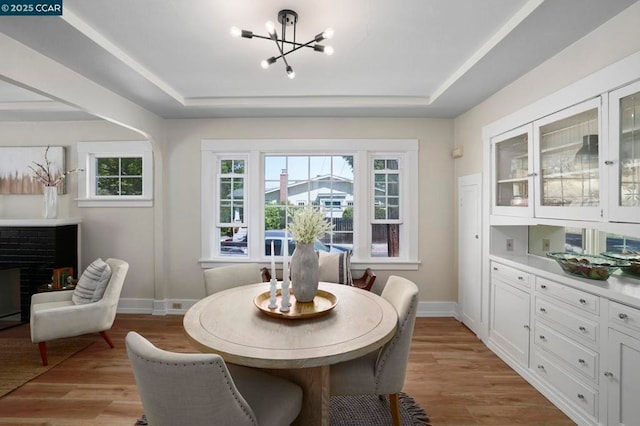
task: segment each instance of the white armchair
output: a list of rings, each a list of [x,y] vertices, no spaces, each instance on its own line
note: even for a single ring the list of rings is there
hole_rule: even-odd
[[[112,327],[115,317],[121,291],[129,266],[127,262],[116,259],[107,259],[106,263],[110,266],[112,273],[102,298],[96,302],[76,305],[72,300],[73,291],[65,291],[41,293],[34,294],[31,299],[30,329],[32,343],[38,343],[43,365],[48,365],[46,349],[46,341],[97,332],[101,334],[110,347],[115,347],[106,332]]]

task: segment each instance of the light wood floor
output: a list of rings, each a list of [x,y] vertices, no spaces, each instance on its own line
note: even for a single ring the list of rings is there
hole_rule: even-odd
[[[426,410],[430,417],[432,425],[573,425],[568,418],[482,344],[468,329],[452,318],[417,318],[404,391],[414,397]],[[18,389],[0,399],[0,425],[133,425],[143,411],[137,392],[124,345],[124,337],[128,331],[135,330],[163,349],[181,352],[195,351],[182,329],[182,316],[118,315],[110,335],[117,348],[110,349],[98,334],[94,344]],[[39,362],[38,348],[34,345],[33,362]]]

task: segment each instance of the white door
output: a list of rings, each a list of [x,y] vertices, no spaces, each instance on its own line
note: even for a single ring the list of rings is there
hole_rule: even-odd
[[[478,336],[481,331],[480,325],[482,321],[481,301],[482,299],[481,234],[481,174],[459,177],[458,182],[458,292],[458,297],[460,320]]]

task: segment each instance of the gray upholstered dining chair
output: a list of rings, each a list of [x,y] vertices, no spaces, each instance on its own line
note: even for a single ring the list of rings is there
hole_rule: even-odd
[[[356,359],[332,365],[330,371],[330,377],[331,395],[389,395],[391,415],[394,425],[400,425],[400,416],[398,402],[398,394],[403,388],[409,352],[415,321],[418,299],[418,288],[414,283],[404,278],[396,276],[390,276],[381,295],[393,305],[398,313],[398,328],[393,338],[379,350],[373,352]]]
[[[258,283],[262,282],[262,276],[260,266],[255,263],[243,264],[224,266],[204,270],[205,290],[205,294],[208,295],[231,288],[242,285]]]
[[[129,332],[126,337],[127,352],[132,365],[135,379],[148,423],[155,426],[187,424],[192,426],[205,425],[243,425],[279,426],[291,424],[301,412],[303,391],[299,386],[288,381],[251,368],[226,364],[220,355],[215,354],[170,352],[160,349],[136,332]]]
[[[111,258],[104,261],[98,259],[90,265],[80,278],[74,291],[63,291],[32,294],[30,312],[30,330],[32,342],[38,344],[43,365],[48,365],[46,346],[47,341],[93,333],[99,333],[111,348],[115,347],[106,332],[112,327],[115,318],[120,295],[129,267],[126,261]],[[103,285],[107,279],[106,286],[102,288],[103,294],[86,294],[87,289],[83,285],[86,281],[90,286],[100,279]],[[96,277],[95,272],[92,268],[98,261],[111,274]]]

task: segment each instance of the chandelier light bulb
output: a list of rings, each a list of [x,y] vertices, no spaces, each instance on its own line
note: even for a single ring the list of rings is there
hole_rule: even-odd
[[[236,37],[240,37],[242,33],[242,31],[237,27],[234,26],[230,28],[230,32],[231,36]]]
[[[268,69],[269,67],[269,62],[268,64],[267,60],[262,60],[260,64],[263,69]]]
[[[333,55],[334,51],[333,47],[331,46],[325,46],[324,51],[325,54],[329,56]]]
[[[267,21],[265,25],[266,28],[268,33],[271,35],[275,34],[275,24],[271,21]]]
[[[294,72],[292,67],[291,66],[287,66],[286,69],[287,75],[290,79],[294,79],[295,77],[295,72]]]
[[[330,39],[333,37],[334,33],[334,29],[332,28],[327,28],[323,33],[325,39]]]

